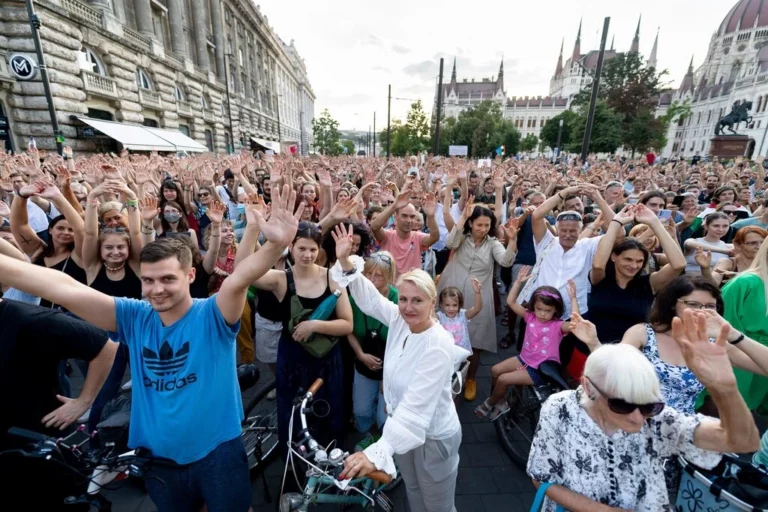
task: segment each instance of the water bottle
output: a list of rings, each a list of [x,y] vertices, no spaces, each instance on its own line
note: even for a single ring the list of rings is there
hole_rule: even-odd
[[[30,137],[29,139],[28,146],[28,150],[31,151],[36,151],[37,149],[36,141],[34,137]]]

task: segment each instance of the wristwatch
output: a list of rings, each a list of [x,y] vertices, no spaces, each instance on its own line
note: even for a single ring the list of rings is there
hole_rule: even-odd
[[[343,270],[342,273],[343,276],[349,276],[354,274],[357,272],[357,268],[355,267],[351,268],[353,269],[347,270]]]

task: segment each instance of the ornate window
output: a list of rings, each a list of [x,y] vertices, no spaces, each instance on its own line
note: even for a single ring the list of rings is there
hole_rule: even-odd
[[[86,47],[84,49],[87,59],[93,66],[92,71],[97,74],[103,76],[108,76],[106,71],[106,67],[98,54],[90,48]]]
[[[152,83],[146,71],[142,68],[137,68],[136,73],[136,80],[138,87],[144,89],[149,90],[153,90]]]
[[[209,99],[205,96],[207,96],[204,92],[201,96],[201,107],[204,111],[208,109],[210,104]]]
[[[185,96],[184,92],[182,88],[179,84],[176,84],[174,90],[174,96],[177,101],[183,101],[185,100]]]

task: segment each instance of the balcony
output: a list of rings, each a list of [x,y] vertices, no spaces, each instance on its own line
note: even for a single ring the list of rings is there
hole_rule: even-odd
[[[91,7],[77,0],[62,0],[61,4],[68,13],[75,17],[101,27],[102,25],[102,12]]]
[[[125,39],[143,49],[149,52],[151,46],[151,42],[150,38],[144,36],[124,26],[123,28]]]
[[[91,72],[85,70],[81,70],[81,78],[83,79],[84,87],[87,93],[108,98],[115,99],[119,98],[117,83],[114,79]]]
[[[177,100],[176,105],[176,110],[179,115],[182,116],[192,117],[193,113],[191,104],[189,102]]]
[[[139,88],[139,101],[142,105],[150,108],[161,109],[162,105],[159,93],[143,88]]]

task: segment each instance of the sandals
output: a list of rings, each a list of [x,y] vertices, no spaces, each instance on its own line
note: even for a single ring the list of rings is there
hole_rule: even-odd
[[[510,407],[507,400],[503,400],[495,405],[492,410],[488,417],[491,422],[496,421],[500,417],[510,411]]]
[[[476,417],[481,418],[486,418],[493,408],[486,399],[482,404],[475,408],[474,413]]]
[[[510,340],[510,336],[508,334],[507,336],[503,337],[499,343],[500,348],[505,349],[511,348],[510,347],[512,343]]]

